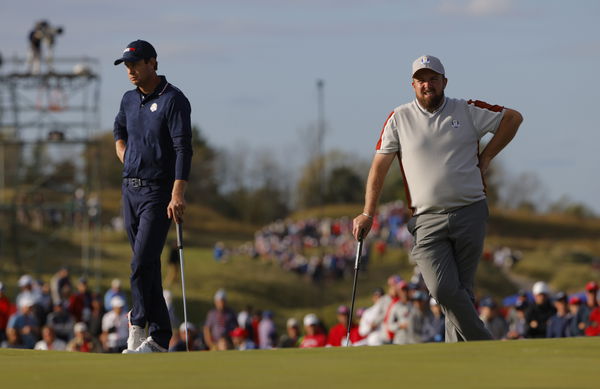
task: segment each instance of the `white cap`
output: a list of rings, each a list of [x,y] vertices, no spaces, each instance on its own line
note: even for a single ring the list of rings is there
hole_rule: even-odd
[[[297,319],[295,318],[289,318],[286,323],[286,327],[288,328],[297,327],[299,326],[299,323]]]
[[[33,283],[33,278],[29,275],[24,275],[20,277],[18,281],[18,286],[20,287],[24,287]]]
[[[79,332],[83,332],[87,331],[87,325],[83,322],[79,322],[74,325],[74,331],[75,333]]]
[[[431,297],[430,302],[430,306],[434,306],[439,305],[439,304],[435,298]]]
[[[125,304],[125,302],[123,298],[119,296],[114,296],[110,301],[110,303],[113,308],[116,307],[123,307]]]
[[[534,295],[543,294],[549,294],[550,290],[548,286],[545,282],[541,281],[539,281],[534,284],[532,291]]]
[[[226,296],[227,297],[225,289],[222,288],[218,290],[217,291],[214,296],[214,300],[226,300]]]
[[[412,67],[412,76],[414,76],[416,72],[422,69],[428,69],[432,70],[438,74],[445,75],[445,70],[440,60],[436,57],[429,55],[423,55],[418,58],[413,62]]]
[[[304,326],[317,325],[319,324],[319,320],[315,313],[311,313],[309,314],[308,314],[304,317],[303,322]]]
[[[35,303],[34,299],[29,295],[26,295],[19,299],[19,306],[20,308],[27,307],[32,307]]]
[[[188,332],[189,331],[195,331],[196,329],[196,328],[193,323],[188,322],[187,325]],[[183,324],[182,322],[179,328],[179,331],[185,331],[186,326],[184,321]]]

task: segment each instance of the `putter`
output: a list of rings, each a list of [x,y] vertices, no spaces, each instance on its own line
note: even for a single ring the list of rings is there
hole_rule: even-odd
[[[351,305],[347,326],[347,330],[345,346],[350,346],[350,333],[353,316],[354,307],[355,303],[355,297],[358,278],[358,272],[360,268],[360,261],[362,253],[364,233],[364,230],[360,230],[358,237],[358,242],[354,268],[354,275],[352,292]]]
[[[187,316],[186,297],[185,290],[184,267],[183,242],[182,226],[180,221],[180,223],[176,223],[177,240],[177,244],[179,252],[180,264],[181,275],[182,293],[183,301],[184,319],[185,335],[186,351],[190,352],[189,351],[188,334],[188,321]]]

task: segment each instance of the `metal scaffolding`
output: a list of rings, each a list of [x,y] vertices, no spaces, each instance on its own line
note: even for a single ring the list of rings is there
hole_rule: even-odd
[[[25,59],[15,57],[8,59],[0,70],[0,207],[5,223],[0,229],[0,256],[5,258],[13,256],[15,271],[23,272],[25,262],[30,269],[38,273],[56,270],[45,268],[44,249],[67,231],[81,237],[81,271],[88,277],[95,267],[97,276],[101,258],[100,185],[98,166],[99,143],[93,137],[100,128],[100,90],[99,61],[92,58],[55,58],[47,70],[34,74],[28,72]],[[60,176],[60,168],[67,165],[73,167],[72,180],[53,179],[52,172]]]

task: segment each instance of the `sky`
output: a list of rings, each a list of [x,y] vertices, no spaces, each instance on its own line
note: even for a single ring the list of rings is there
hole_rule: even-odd
[[[306,143],[307,130],[317,122],[317,79],[324,80],[326,129],[324,150],[340,150],[370,161],[382,126],[391,109],[414,99],[410,76],[411,62],[423,53],[437,56],[443,61],[449,81],[445,94],[451,98],[478,99],[516,109],[525,117],[516,139],[496,158],[507,177],[534,176],[540,180],[539,195],[549,203],[565,196],[571,201],[581,202],[600,214],[600,149],[600,132],[593,113],[597,109],[599,84],[595,69],[600,68],[600,1],[522,0],[432,0],[410,1],[388,0],[221,0],[217,1],[195,0],[148,1],[68,0],[41,1],[22,0],[0,3],[0,52],[5,57],[27,54],[27,35],[36,20],[45,19],[66,29],[56,43],[56,56],[90,56],[100,59],[101,91],[101,129],[110,131],[122,94],[131,87],[123,67],[112,64],[129,42],[139,38],[150,41],[158,51],[159,72],[188,96],[192,106],[192,119],[212,145],[221,149],[253,150],[272,154],[278,160],[296,167],[307,160],[299,144]]]

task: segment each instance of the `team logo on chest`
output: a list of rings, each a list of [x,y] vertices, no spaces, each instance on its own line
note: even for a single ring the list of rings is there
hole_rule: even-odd
[[[157,103],[153,103],[150,108],[151,111],[154,112],[157,110]]]
[[[460,123],[459,121],[455,119],[456,120],[452,120],[451,125],[453,128],[457,128],[460,127]]]

